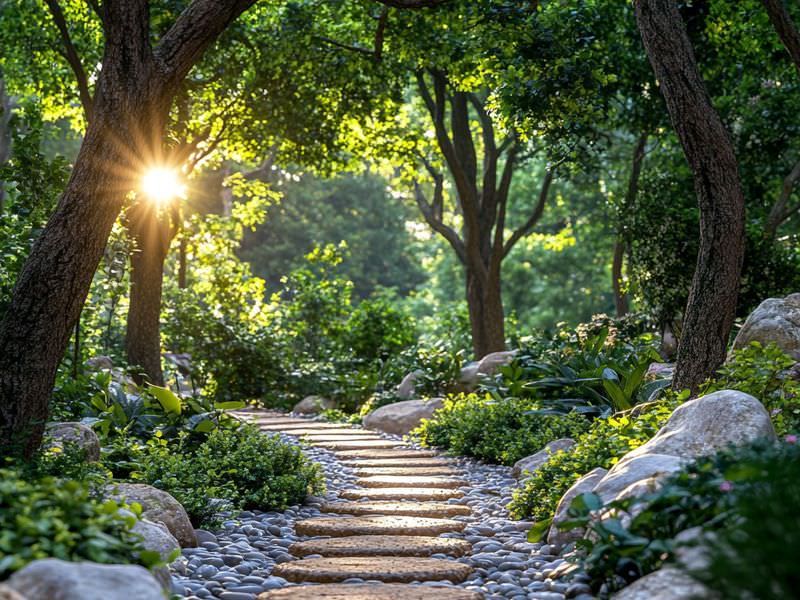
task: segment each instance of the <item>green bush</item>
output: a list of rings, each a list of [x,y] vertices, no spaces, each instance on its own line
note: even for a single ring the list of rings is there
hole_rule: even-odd
[[[677,404],[688,396],[684,394],[680,396],[671,396],[667,399],[638,407],[632,411],[613,417],[593,421],[588,431],[577,438],[577,443],[568,451],[560,451],[553,455],[548,462],[534,472],[515,492],[509,510],[515,518],[528,518],[538,521],[545,521],[552,518],[560,498],[575,481],[596,467],[610,468],[625,454],[649,440],[667,420]]]
[[[187,448],[185,433],[172,442],[158,436],[149,441],[139,458],[141,469],[132,476],[170,493],[183,505],[195,525],[212,524],[220,508],[238,509],[281,510],[290,505],[303,502],[308,494],[317,494],[324,490],[323,478],[319,466],[307,460],[298,447],[283,442],[276,436],[265,435],[253,426],[246,425],[237,430],[228,431],[216,430],[196,449]],[[222,500],[223,506],[211,501]]]
[[[516,399],[496,400],[490,395],[461,394],[446,399],[444,407],[438,410],[431,420],[426,420],[412,433],[423,445],[445,448],[456,454],[473,457],[492,462],[510,465],[522,458],[539,451],[549,442],[559,438],[575,437],[588,429],[589,423],[586,418],[576,414],[551,416],[534,414],[530,402]]]
[[[92,496],[88,485],[78,481],[47,477],[39,479],[26,479],[15,469],[0,469],[0,581],[33,560],[50,557],[71,561],[85,560],[102,563],[143,563],[153,559],[150,553],[141,553],[140,539],[129,531],[136,518],[119,514],[120,505],[112,501],[97,500]]]

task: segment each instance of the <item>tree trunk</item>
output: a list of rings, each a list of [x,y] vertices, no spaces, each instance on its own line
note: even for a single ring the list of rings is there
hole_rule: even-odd
[[[771,22],[777,33],[784,45],[799,73],[800,71],[800,33],[792,19],[782,0],[762,0]]]
[[[187,247],[188,243],[187,238],[187,233],[184,231],[181,235],[179,244],[178,267],[178,285],[179,289],[187,289]]]
[[[617,318],[627,315],[629,310],[628,302],[626,293],[622,289],[622,272],[625,250],[625,243],[619,236],[615,241],[612,266],[612,281],[616,313]]]
[[[479,277],[475,276],[472,270],[467,268],[466,283],[466,293],[472,338],[474,355],[477,360],[492,352],[505,350],[504,315],[502,301],[500,276],[491,276],[486,284],[482,284]]]
[[[734,319],[744,250],[744,199],[733,145],[729,135],[713,106],[696,64],[693,50],[675,0],[637,0],[635,4],[637,20],[645,49],[660,85],[672,122],[693,172],[700,213],[700,246],[696,268],[685,313],[673,387],[695,391],[702,382],[714,374],[725,358],[728,340]]]
[[[159,216],[156,206],[145,201],[138,203],[131,208],[129,216],[129,231],[135,243],[135,248],[131,256],[131,282],[129,312],[127,316],[125,346],[127,360],[130,365],[140,367],[146,378],[135,377],[140,383],[145,380],[156,385],[163,386],[163,376],[161,364],[160,317],[162,295],[163,269],[171,238],[169,221],[165,222],[166,215]]]

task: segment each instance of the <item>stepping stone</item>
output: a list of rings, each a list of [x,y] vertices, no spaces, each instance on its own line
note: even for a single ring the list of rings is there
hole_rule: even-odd
[[[316,432],[326,432],[333,430],[349,431],[349,429],[345,428],[338,424],[332,423],[319,423],[305,421],[297,423],[275,424],[271,422],[259,423],[261,429],[270,429],[292,432],[299,430],[306,430]],[[365,431],[355,429],[351,431]]]
[[[461,532],[467,524],[451,519],[428,518],[408,516],[364,516],[362,517],[320,517],[303,520],[295,523],[295,531],[297,535],[306,536],[328,536],[332,537],[376,535],[436,536],[443,533]]]
[[[464,497],[462,492],[456,489],[426,488],[371,488],[369,489],[357,488],[343,491],[339,494],[341,498],[351,500],[358,500],[362,499],[371,500],[429,500],[438,501]]]
[[[280,433],[297,437],[305,438],[328,437],[338,437],[344,439],[361,439],[365,438],[374,439],[383,439],[371,434],[354,433],[333,429],[307,429],[283,430],[277,428],[264,430],[270,433]]]
[[[471,544],[465,540],[449,538],[401,535],[366,535],[312,540],[294,543],[289,548],[289,552],[295,556],[301,557],[316,554],[328,557],[347,556],[429,556],[433,554],[445,554],[458,557],[468,554],[471,550]]]
[[[428,450],[418,450],[411,448],[405,449],[401,448],[391,449],[385,449],[377,448],[375,449],[365,449],[341,450],[336,452],[337,457],[350,459],[355,458],[380,459],[402,459],[413,458],[411,459],[437,457],[436,451]]]
[[[393,583],[405,583],[413,581],[437,581],[448,580],[454,583],[459,583],[465,580],[472,571],[472,567],[456,561],[441,559],[409,557],[330,557],[326,558],[309,558],[278,564],[273,570],[272,574],[292,582],[309,582],[328,583],[339,582],[352,578],[356,578]]]
[[[340,441],[321,442],[313,443],[314,446],[325,448],[332,450],[339,450],[343,451],[350,450],[391,449],[405,445],[404,442],[382,439],[376,440],[362,440]]]
[[[384,475],[393,476],[459,476],[461,472],[447,466],[426,466],[416,467],[395,466],[391,467],[356,468],[355,472],[357,476],[363,477],[384,476]]]
[[[358,468],[362,467],[371,468],[394,467],[438,467],[455,466],[456,463],[449,459],[437,457],[423,457],[417,458],[412,457],[400,458],[378,458],[372,459],[364,458],[360,459],[342,460],[341,463],[346,466]]]
[[[299,434],[290,433],[290,435],[296,435],[303,440],[314,443],[323,442],[340,442],[363,441],[386,441],[385,439],[376,435],[353,434],[347,433],[299,435]]]
[[[413,502],[369,501],[367,502],[338,502],[324,503],[319,510],[324,513],[359,515],[394,515],[428,517],[436,517],[467,516],[473,513],[468,505],[452,504],[440,502]]]
[[[391,488],[395,487],[424,488],[429,486],[433,488],[456,488],[469,485],[467,481],[450,477],[422,476],[386,475],[376,476],[358,479],[356,483],[364,487],[373,488]]]
[[[295,586],[263,593],[258,596],[256,600],[483,600],[484,596],[477,592],[457,588],[396,584],[329,584],[325,585]]]

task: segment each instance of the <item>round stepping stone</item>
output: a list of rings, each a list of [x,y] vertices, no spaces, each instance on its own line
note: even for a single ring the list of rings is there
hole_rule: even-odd
[[[433,554],[446,554],[458,557],[468,554],[471,550],[471,544],[464,540],[449,538],[399,535],[366,535],[303,541],[292,544],[289,548],[289,553],[300,557],[317,554],[328,557],[347,556],[429,556]]]
[[[326,584],[328,585],[295,586],[263,593],[258,596],[256,600],[409,600],[483,600],[484,596],[480,593],[464,589],[400,584]]]
[[[346,460],[341,461],[343,465],[356,468],[409,467],[444,467],[456,464],[448,459],[437,457],[422,457],[418,458],[412,457],[405,458],[377,458],[373,459],[361,458]]]
[[[413,581],[435,581],[448,580],[454,583],[459,583],[465,580],[472,571],[472,567],[456,561],[442,559],[407,557],[329,557],[325,558],[309,558],[277,564],[272,574],[292,582],[307,582],[330,583],[343,581],[352,578],[356,578],[393,583],[405,583]]]
[[[344,441],[314,442],[312,445],[333,450],[340,450],[342,451],[350,450],[391,449],[396,448],[399,446],[404,446],[404,442],[382,439],[376,440],[358,440]]]
[[[359,500],[362,498],[369,500],[448,500],[451,498],[460,498],[465,494],[459,490],[436,488],[354,488],[356,489],[342,491],[339,495],[346,500]]]
[[[358,479],[356,483],[364,487],[375,488],[389,488],[396,487],[423,488],[429,486],[435,488],[456,488],[468,485],[467,481],[450,477],[387,475],[376,476]]]
[[[296,522],[295,531],[298,535],[307,536],[329,536],[333,537],[371,535],[435,536],[444,533],[449,533],[464,530],[466,523],[450,519],[430,518],[407,516],[363,516],[361,517],[317,517]]]
[[[437,452],[430,450],[422,450],[397,448],[391,449],[384,449],[377,448],[373,449],[362,449],[346,450],[342,449],[336,452],[336,455],[341,458],[393,459],[422,458],[437,457]]]
[[[366,502],[338,502],[324,503],[319,510],[324,513],[358,515],[393,515],[429,517],[469,516],[472,512],[468,505],[452,504],[440,502],[414,502],[368,501]]]
[[[356,468],[355,473],[361,477],[370,477],[387,475],[392,476],[457,476],[462,473],[448,466],[434,466],[430,467],[426,466],[418,467],[395,466],[391,467]]]

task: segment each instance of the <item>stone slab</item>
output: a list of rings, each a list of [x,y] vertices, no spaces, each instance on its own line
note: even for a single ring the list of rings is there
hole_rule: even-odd
[[[301,439],[312,443],[331,442],[373,441],[386,441],[385,439],[373,434],[372,435],[366,434],[351,433],[319,434],[296,434],[293,432],[285,432],[291,435],[295,435]]]
[[[370,500],[430,500],[437,501],[463,497],[463,493],[456,489],[430,488],[358,488],[341,491],[340,497],[344,499],[355,500],[363,499]]]
[[[338,502],[324,503],[319,510],[324,513],[347,514],[358,516],[363,515],[394,515],[442,518],[456,516],[469,516],[472,512],[469,506],[458,504],[450,504],[442,502],[425,502],[403,501],[394,502],[388,501],[369,501],[365,502]]]
[[[457,532],[464,529],[465,523],[450,519],[392,515],[386,516],[332,517],[318,517],[295,522],[295,532],[300,536],[325,536],[338,537],[360,535],[395,535],[418,536],[435,536],[445,533]]]
[[[478,592],[462,589],[399,584],[325,584],[321,585],[295,586],[263,593],[258,596],[256,600],[483,600],[484,596]]]
[[[289,547],[289,552],[295,556],[320,555],[327,557],[346,556],[429,556],[435,554],[444,554],[459,557],[468,554],[471,550],[471,544],[465,540],[449,538],[401,535],[364,535],[334,538],[318,539],[298,542]]]
[[[437,452],[432,450],[419,450],[411,448],[388,448],[384,449],[378,448],[373,449],[361,449],[347,450],[341,449],[335,452],[338,458],[345,459],[356,459],[360,458],[371,459],[408,459],[429,458],[437,456]]]
[[[335,430],[350,431],[350,428],[344,427],[340,424],[323,422],[315,422],[307,420],[300,420],[287,423],[277,423],[270,421],[256,422],[262,429],[270,429],[291,431],[307,429],[314,431],[324,431]],[[359,429],[354,431],[365,431]]]
[[[413,467],[402,466],[359,468],[355,469],[355,474],[361,477],[388,476],[409,476],[413,477],[426,476],[446,476],[455,477],[459,476],[461,472],[445,465],[446,466],[411,466]]]
[[[440,457],[423,457],[416,458],[414,457],[396,458],[358,458],[340,461],[343,465],[355,468],[377,468],[400,467],[439,467],[456,466],[455,462],[449,459]]]
[[[458,488],[464,486],[469,485],[467,481],[451,477],[431,476],[388,475],[379,475],[358,479],[356,483],[362,487],[375,488],[392,488],[399,487],[422,488],[432,487],[433,488]]]
[[[414,581],[437,581],[448,580],[454,583],[459,583],[465,580],[473,570],[470,566],[452,560],[410,557],[325,557],[321,558],[310,558],[277,564],[272,574],[292,582],[307,582],[330,583],[339,582],[352,578],[358,578],[366,580],[374,580],[389,583],[406,583]]]
[[[367,450],[392,449],[404,446],[403,442],[399,441],[380,439],[375,440],[361,440],[339,441],[317,442],[312,442],[312,445],[323,448],[336,451],[359,450]]]

